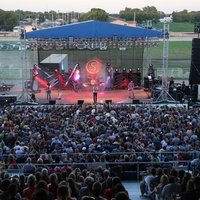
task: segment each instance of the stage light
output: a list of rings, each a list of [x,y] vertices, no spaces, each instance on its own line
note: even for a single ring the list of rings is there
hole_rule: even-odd
[[[107,65],[109,68],[111,64],[108,62]]]
[[[76,69],[74,73],[74,80],[77,81],[80,79],[80,70],[78,69]]]

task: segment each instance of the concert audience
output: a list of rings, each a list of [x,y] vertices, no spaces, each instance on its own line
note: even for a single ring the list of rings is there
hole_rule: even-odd
[[[147,106],[143,105],[134,106],[128,105],[83,105],[81,106],[77,105],[65,106],[11,106],[0,108],[0,157],[3,169],[1,174],[0,195],[0,199],[4,199],[10,188],[12,188],[11,198],[37,199],[41,198],[56,199],[86,199],[90,197],[94,199],[119,199],[125,194],[129,196],[116,172],[116,165],[106,164],[108,162],[123,163],[122,168],[127,170],[133,167],[129,162],[153,162],[152,165],[143,165],[144,169],[155,169],[149,180],[145,175],[144,180],[148,179],[147,194],[151,194],[151,198],[164,199],[178,194],[180,198],[186,199],[193,191],[194,200],[199,198],[199,187],[198,183],[199,173],[198,169],[193,169],[197,164],[193,165],[194,160],[197,162],[199,154],[200,125],[199,108],[187,109],[183,107],[156,106],[152,105]],[[193,172],[190,177],[187,173],[179,173],[175,170],[171,170],[170,165],[167,161],[177,161],[177,165],[181,161],[192,161],[192,167]],[[8,171],[16,169],[23,164],[23,169],[26,176],[15,177],[15,183],[13,178],[9,177]],[[160,161],[165,162],[166,170],[159,163]],[[194,182],[194,188],[187,186],[190,182]],[[44,187],[38,188],[38,184],[42,182]],[[15,191],[15,185],[18,179],[19,184]]]

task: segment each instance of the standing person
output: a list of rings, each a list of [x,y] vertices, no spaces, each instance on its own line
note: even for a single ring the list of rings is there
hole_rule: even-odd
[[[169,81],[169,86],[168,90],[170,95],[172,96],[173,95],[174,87],[175,86],[174,83],[174,79],[172,76]]]
[[[32,102],[36,102],[36,97],[34,92],[33,91],[30,95],[30,97]]]
[[[97,101],[98,87],[96,83],[93,87],[93,101],[95,105],[97,102]]]
[[[134,91],[134,82],[132,81],[130,81],[128,85],[129,97],[129,98],[134,99],[135,98]]]
[[[154,69],[152,64],[151,64],[148,69],[148,76],[151,76],[152,81],[154,81],[155,75]]]
[[[185,96],[186,92],[186,88],[185,81],[183,81],[181,85],[181,90],[183,95]]]
[[[50,83],[47,83],[46,94],[47,92],[47,100],[51,100],[51,87]]]

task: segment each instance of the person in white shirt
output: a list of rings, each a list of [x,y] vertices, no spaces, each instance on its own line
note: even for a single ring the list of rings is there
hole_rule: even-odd
[[[128,85],[129,98],[134,99],[135,98],[134,91],[134,82],[132,81],[130,81]]]
[[[93,101],[95,105],[97,102],[98,86],[95,84],[93,87]]]

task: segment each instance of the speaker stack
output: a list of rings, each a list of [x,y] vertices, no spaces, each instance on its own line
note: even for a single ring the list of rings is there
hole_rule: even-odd
[[[196,85],[200,84],[200,38],[193,38],[192,43],[191,61],[190,73],[189,80],[190,85],[198,84]]]

